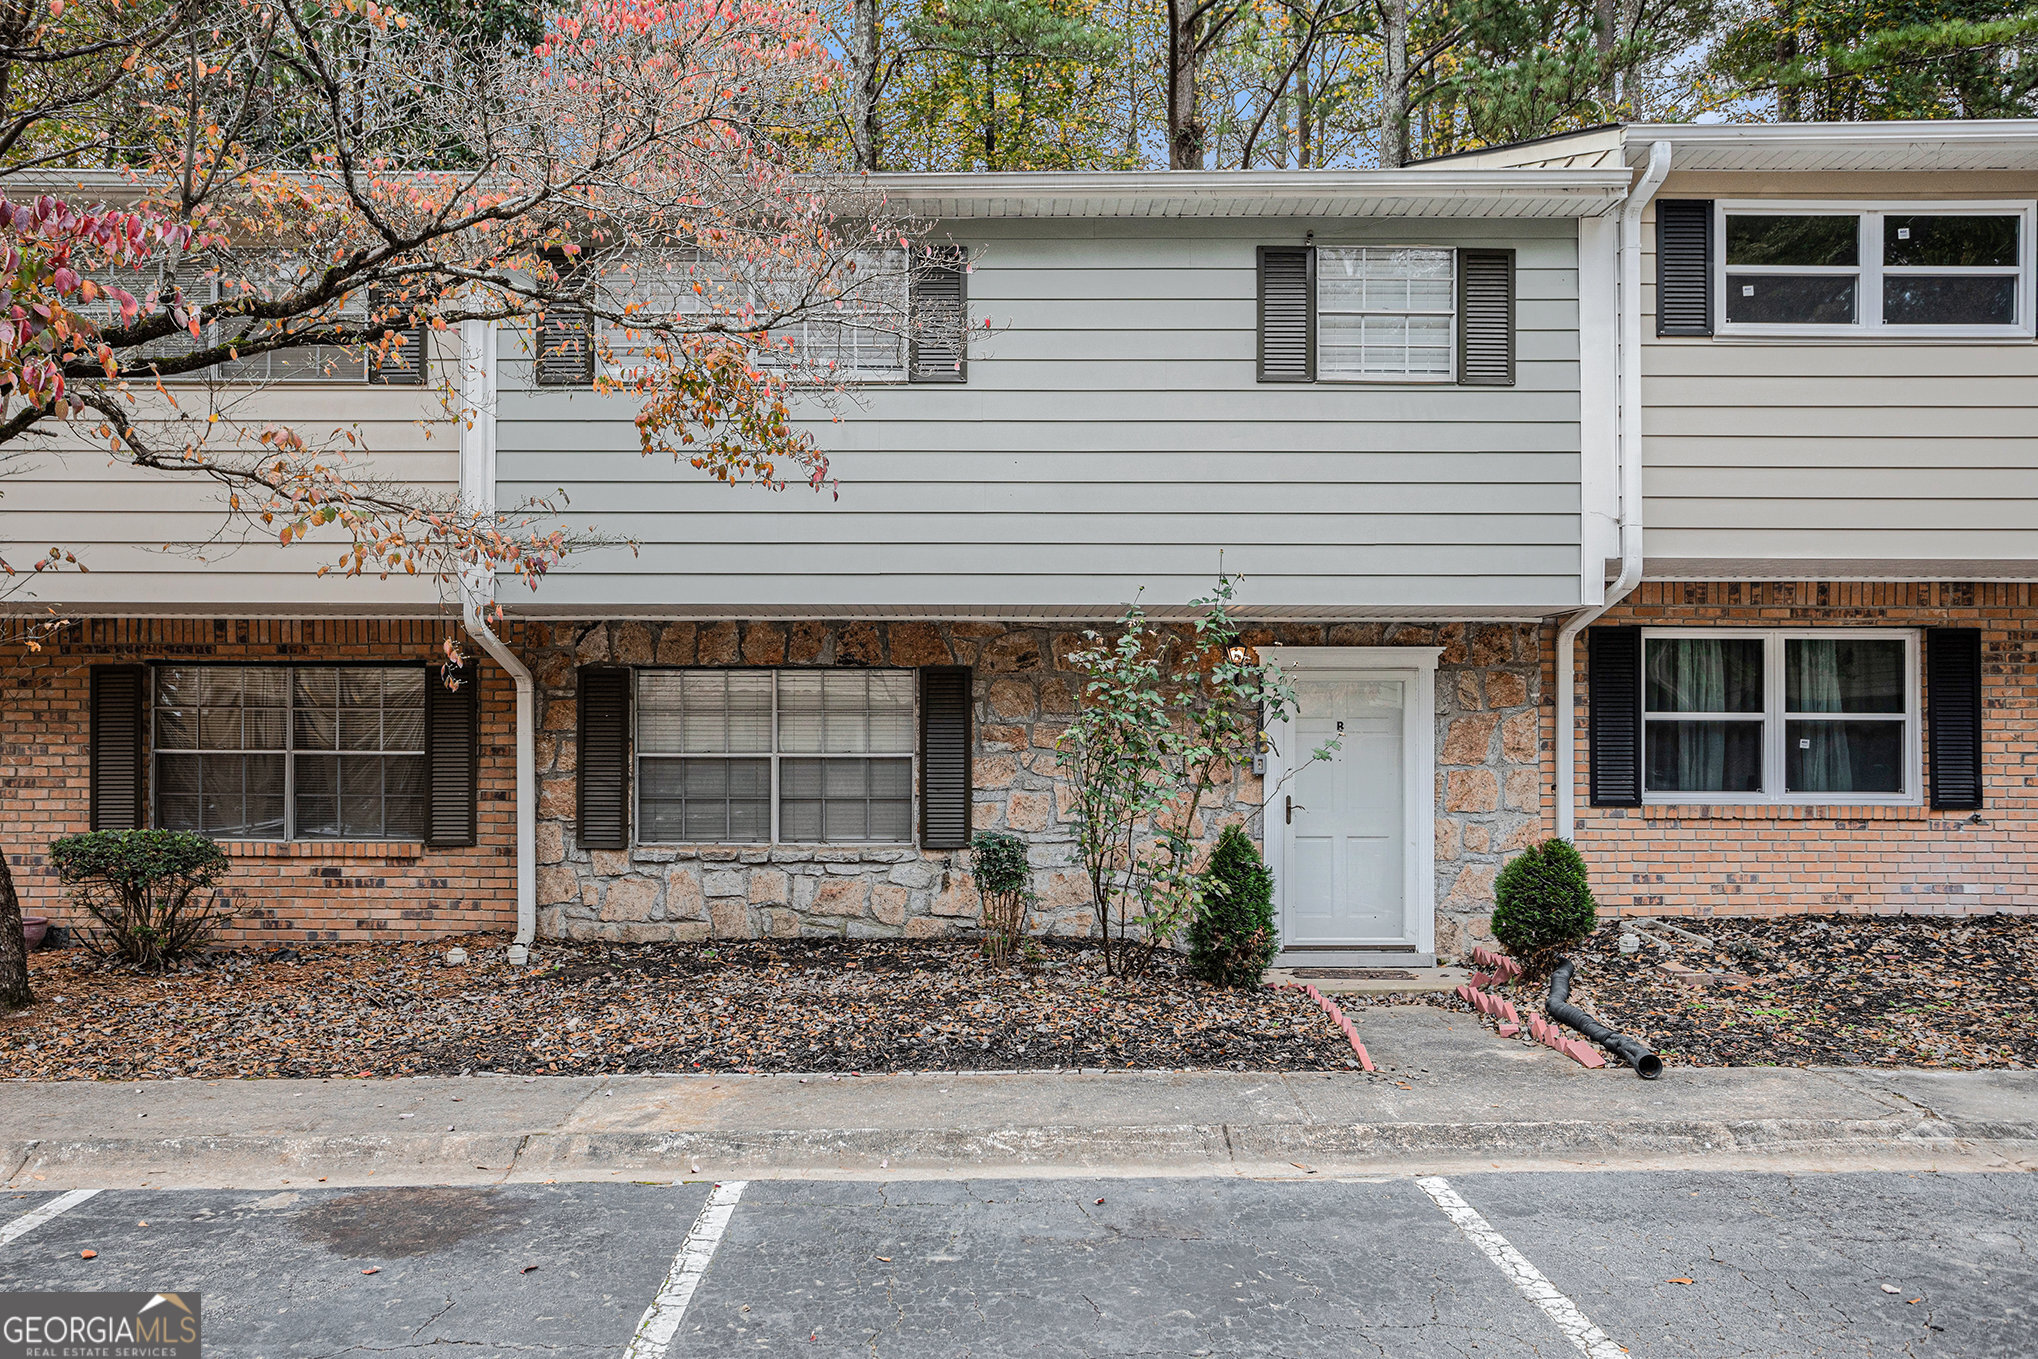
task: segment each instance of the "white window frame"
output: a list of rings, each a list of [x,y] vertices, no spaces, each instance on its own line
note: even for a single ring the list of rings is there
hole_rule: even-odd
[[[1923,804],[1921,633],[1915,629],[1879,628],[1664,628],[1644,628],[1637,700],[1641,723],[1640,762],[1644,805],[1732,805],[1915,806]],[[1839,713],[1786,713],[1786,643],[1794,639],[1833,639],[1901,640],[1905,645],[1904,791],[1897,793],[1784,792],[1787,766],[1787,724],[1789,720],[1897,720],[1873,714]],[[1763,640],[1763,708],[1761,713],[1667,713],[1653,720],[1758,720],[1763,724],[1762,790],[1753,792],[1702,792],[1654,791],[1647,788],[1648,692],[1648,645],[1650,641],[1689,638]]]
[[[1353,385],[1454,385],[1458,382],[1460,289],[1458,248],[1430,243],[1400,242],[1319,242],[1315,243],[1317,258],[1313,286],[1314,334],[1312,338],[1316,356],[1316,382],[1320,384]],[[1326,310],[1323,304],[1322,259],[1325,252],[1342,250],[1413,251],[1446,255],[1450,262],[1449,303],[1443,312],[1397,310],[1335,311],[1339,316],[1446,316],[1448,321],[1447,366],[1442,374],[1352,375],[1325,374],[1323,362],[1323,326]]]
[[[790,356],[781,350],[762,351],[755,357],[767,371],[785,374],[798,383],[838,383],[854,386],[889,386],[909,384],[912,370],[910,339],[915,310],[911,253],[897,247],[868,252],[898,269],[903,295],[897,339],[900,361],[897,369],[859,367],[811,368],[799,347]],[[602,319],[596,322],[596,366],[603,376],[626,382],[645,369],[643,355],[649,344],[649,328],[633,334],[636,328]],[[686,271],[662,277],[679,303],[669,314],[677,316],[700,315],[710,308],[690,288],[696,281],[734,297],[738,288],[754,304],[759,290],[755,282],[718,281],[711,272],[720,261],[703,253],[684,266]],[[842,316],[846,325],[851,308],[846,305],[838,311],[811,315],[769,332],[774,342],[792,336],[803,342],[810,324],[827,324],[832,314]],[[669,313],[647,305],[643,314],[655,317]],[[851,288],[846,301],[852,304],[859,300],[856,288]],[[631,292],[627,280],[619,291],[625,297]]]
[[[771,677],[770,751],[643,752],[636,731],[644,708],[637,691],[642,673],[670,674],[723,669],[727,667],[677,666],[639,666],[631,670],[630,744],[631,754],[632,840],[639,846],[680,847],[719,845],[816,850],[844,847],[912,848],[916,846],[920,819],[919,742],[916,736],[907,752],[784,752],[779,749],[780,677],[789,672],[860,671],[867,667],[741,667],[743,674],[766,670]],[[782,841],[780,822],[781,792],[781,759],[907,760],[909,764],[909,804],[908,837],[903,840],[844,840]],[[643,838],[641,767],[646,760],[691,760],[765,759],[769,768],[768,800],[770,831],[769,841],[720,841],[656,840]],[[920,719],[920,703],[916,692],[912,725],[917,733]],[[899,667],[869,667],[910,675],[912,670]]]
[[[371,366],[372,351],[364,347],[351,372],[345,364],[328,364],[311,373],[274,376],[268,370],[281,355],[340,350],[340,345],[312,345],[281,351],[265,351],[249,358],[159,377],[164,384],[212,383],[223,386],[301,389],[320,386],[351,389],[386,385],[403,387],[413,384],[376,383]],[[189,342],[192,348],[210,347],[222,342],[221,324],[212,315],[223,300],[220,269],[214,265],[183,285],[187,297],[196,298],[202,336]],[[132,286],[135,277],[150,275],[146,266],[140,269],[101,269],[89,273],[96,283],[114,282],[141,297],[150,284],[139,290]],[[365,325],[369,317],[368,289],[365,285],[351,292],[348,300],[332,319],[357,321]],[[101,324],[119,324],[116,304],[103,297],[88,305],[95,319],[105,317]],[[131,357],[124,371],[151,382],[159,380],[149,369],[149,357]],[[428,366],[431,352],[430,328],[425,326],[417,340],[424,346],[417,362]],[[178,332],[152,343],[159,345],[180,343]],[[255,376],[252,367],[261,363],[264,373]]]
[[[1712,280],[1716,335],[1731,337],[1837,337],[1959,340],[2032,338],[2034,334],[2033,276],[2038,274],[2038,257],[2034,252],[2034,203],[2027,200],[1792,201],[1766,200],[1718,201],[1714,206]],[[1884,325],[1881,316],[1884,275],[1884,223],[1887,216],[1933,216],[2013,216],[2019,223],[2016,303],[2018,320],[2012,325]],[[1725,224],[1730,216],[1850,216],[1858,219],[1858,266],[1732,265],[1740,274],[1858,276],[1856,322],[1839,324],[1729,322]],[[1901,266],[1890,272],[1931,274],[1960,273],[2009,275],[2010,266],[1953,270],[1949,267]]]

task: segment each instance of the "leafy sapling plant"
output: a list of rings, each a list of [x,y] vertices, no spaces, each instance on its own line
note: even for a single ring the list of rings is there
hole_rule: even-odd
[[[203,949],[238,911],[212,890],[231,868],[231,859],[215,842],[198,834],[157,829],[94,832],[61,838],[51,845],[50,862],[59,880],[72,888],[73,898],[95,922],[82,932],[92,950],[152,971],[163,971]]]
[[[1226,825],[1203,873],[1200,905],[1188,931],[1189,970],[1197,977],[1222,987],[1251,988],[1259,986],[1278,949],[1272,898],[1273,878],[1252,838],[1240,824]]]
[[[1552,966],[1560,953],[1574,946],[1595,928],[1597,909],[1583,859],[1569,841],[1553,837],[1531,846],[1506,864],[1496,879],[1492,930],[1504,949],[1527,969],[1538,974]]]
[[[1026,841],[1011,832],[989,831],[978,833],[971,842],[972,865],[982,908],[982,946],[985,957],[994,967],[1007,964],[1024,933],[1026,917],[1032,898]]]
[[[1206,886],[1198,859],[1199,818],[1215,789],[1248,767],[1264,738],[1263,724],[1286,720],[1294,710],[1294,692],[1283,675],[1244,646],[1231,612],[1236,582],[1221,575],[1212,594],[1191,604],[1200,612],[1187,630],[1156,627],[1136,602],[1126,610],[1115,636],[1089,631],[1069,662],[1084,680],[1075,716],[1058,742],[1075,805],[1079,854],[1090,879],[1103,960],[1111,975],[1137,975],[1194,917]],[[1328,758],[1328,746],[1312,758]]]

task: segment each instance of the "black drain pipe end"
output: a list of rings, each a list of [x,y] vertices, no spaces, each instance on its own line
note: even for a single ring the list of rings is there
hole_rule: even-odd
[[[1639,1077],[1651,1080],[1659,1078],[1662,1070],[1662,1060],[1638,1040],[1607,1028],[1580,1008],[1569,1003],[1568,997],[1575,966],[1571,959],[1560,959],[1552,973],[1545,1009],[1549,1017],[1575,1030],[1634,1069]]]

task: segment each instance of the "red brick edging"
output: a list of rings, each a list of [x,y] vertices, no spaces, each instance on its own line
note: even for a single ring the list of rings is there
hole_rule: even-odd
[[[1312,984],[1304,983],[1301,988],[1336,1024],[1351,1044],[1359,1060],[1362,1070],[1373,1073],[1376,1069],[1353,1024],[1337,1005],[1321,993]]]
[[[1473,974],[1472,982],[1459,985],[1454,991],[1478,1010],[1500,1021],[1500,1036],[1511,1037],[1520,1031],[1523,1021],[1510,1001],[1482,988],[1497,982],[1521,976],[1523,969],[1514,960],[1476,946],[1471,952],[1472,960],[1483,970]],[[1586,1041],[1568,1036],[1558,1025],[1546,1021],[1540,1013],[1531,1013],[1526,1026],[1532,1038],[1589,1068],[1602,1068],[1607,1064],[1601,1053]]]

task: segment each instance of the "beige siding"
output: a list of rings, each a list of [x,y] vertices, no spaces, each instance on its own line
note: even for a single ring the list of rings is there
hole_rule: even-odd
[[[200,475],[139,470],[68,432],[47,449],[10,448],[0,461],[7,474],[0,482],[0,543],[12,561],[58,546],[75,553],[86,570],[37,577],[4,601],[8,609],[82,614],[169,615],[222,612],[300,616],[420,614],[438,609],[442,593],[434,583],[411,577],[319,578],[319,568],[337,561],[344,539],[328,529],[285,549],[274,541],[274,529],[248,525],[229,514],[225,489]],[[434,494],[451,495],[458,487],[458,428],[437,391],[321,382],[256,391],[221,389],[236,418],[258,432],[266,419],[288,424],[312,442],[344,450],[359,475],[419,486]],[[203,419],[208,399],[204,387],[177,389],[179,404],[196,419]]]
[[[1655,337],[1653,209],[1643,232],[1643,421],[1648,571],[1653,575],[1773,574],[1778,569],[1812,575],[2038,575],[2038,344],[2028,340],[1908,342]],[[1747,176],[1673,173],[1658,197],[1728,199],[2038,199],[2038,174]]]
[[[1139,595],[1152,607],[1179,606],[1208,590],[1220,567],[1244,575],[1240,599],[1252,611],[1293,616],[1532,615],[1576,605],[1581,596],[1577,224],[1562,221],[964,222],[953,230],[981,254],[968,283],[973,328],[968,384],[863,388],[815,431],[839,479],[839,495],[724,487],[640,455],[627,401],[528,386],[528,364],[506,337],[498,441],[504,499],[565,487],[575,519],[637,540],[637,552],[598,552],[570,564],[512,607],[568,612],[609,609],[678,614],[900,611],[1095,616]],[[1263,385],[1255,377],[1255,245],[1299,243],[1313,229],[1319,242],[1509,246],[1518,249],[1518,384],[1510,389],[1410,383]]]

